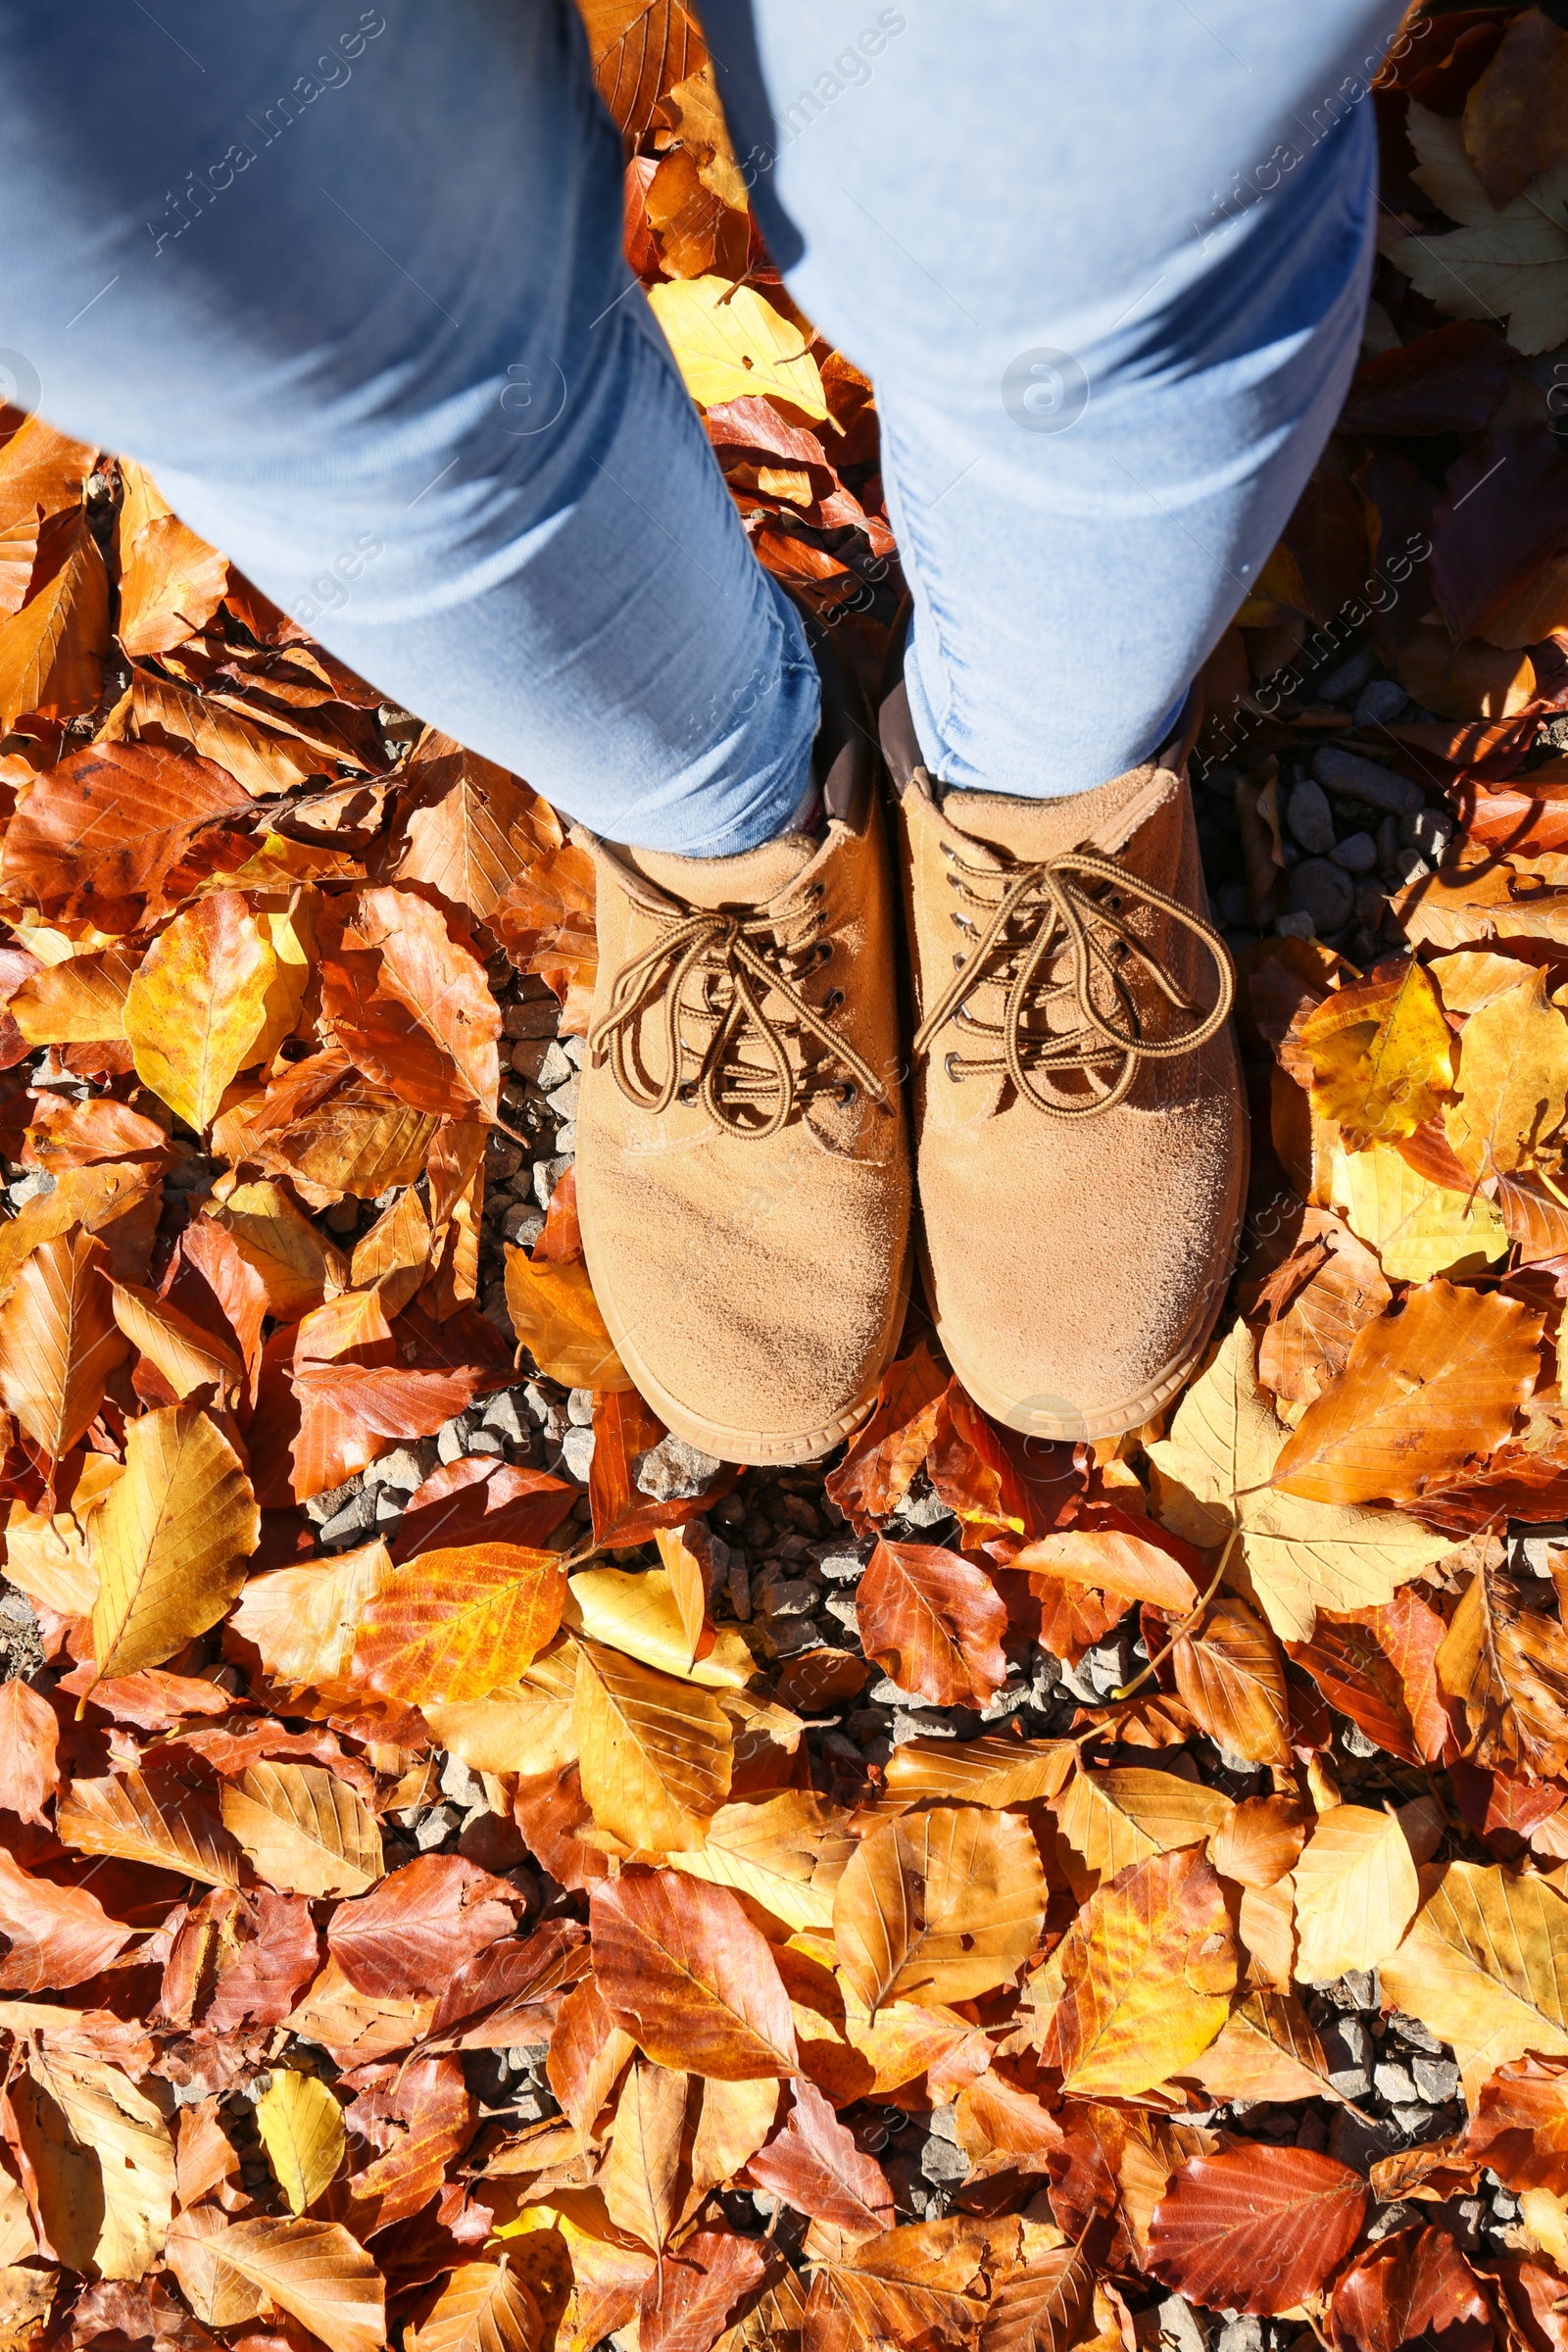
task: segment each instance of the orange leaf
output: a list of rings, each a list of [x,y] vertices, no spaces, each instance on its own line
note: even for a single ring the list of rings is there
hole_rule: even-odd
[[[1358,2237],[1370,2196],[1365,2180],[1340,2162],[1306,2149],[1256,2144],[1188,2161],[1174,2174],[1150,2225],[1149,2271],[1193,2302],[1266,2315],[1292,2309],[1323,2283]]]
[[[518,1679],[559,1629],[567,1582],[558,1554],[503,1543],[427,1550],[384,1579],[368,1607],[355,1639],[353,1671],[386,1693],[412,1702],[475,1700]]]
[[[941,1546],[881,1541],[858,1586],[857,1615],[862,1645],[900,1688],[922,1695],[937,1705],[984,1704],[1006,1680],[1007,1666],[1000,1642],[1006,1626],[1006,1606],[986,1571]]]

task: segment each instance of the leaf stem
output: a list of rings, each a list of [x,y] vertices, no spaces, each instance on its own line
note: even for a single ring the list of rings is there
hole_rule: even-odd
[[[1241,1531],[1239,1519],[1227,1540],[1210,1583],[1193,1610],[1182,1620],[1163,1646],[1132,1680],[1109,1694],[1113,1701],[1122,1701],[1132,1696],[1171,1652],[1179,1640],[1196,1628],[1218,1590]]]

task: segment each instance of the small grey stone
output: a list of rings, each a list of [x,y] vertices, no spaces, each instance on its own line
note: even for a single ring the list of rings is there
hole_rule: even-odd
[[[1433,2121],[1434,2110],[1429,2106],[1418,2101],[1414,2103],[1394,2105],[1391,2110],[1392,2119],[1399,2131],[1408,2139],[1413,2140],[1425,2137]]]
[[[1473,2250],[1477,2243],[1481,2227],[1487,2216],[1488,2207],[1479,2196],[1468,2196],[1451,2202],[1446,2209],[1457,2241],[1464,2250]]]
[[[486,1178],[491,1185],[504,1184],[515,1175],[521,1163],[521,1147],[492,1128],[487,1135],[484,1161]],[[382,1204],[378,1201],[375,1205],[379,1208]]]
[[[824,1613],[830,1616],[848,1631],[858,1626],[858,1602],[853,1592],[831,1592],[825,1596],[821,1605]]]
[[[1336,2007],[1347,2010],[1370,2011],[1380,2006],[1376,1971],[1349,1971],[1324,1988]]]
[[[1355,893],[1354,909],[1355,919],[1370,932],[1376,932],[1387,910],[1388,902],[1385,893],[1376,883],[1367,881],[1360,884]]]
[[[809,1616],[795,1616],[781,1618],[768,1624],[766,1637],[774,1655],[780,1657],[796,1655],[806,1650],[823,1645],[824,1636]]]
[[[1233,883],[1222,887],[1217,894],[1217,905],[1222,920],[1233,928],[1247,927],[1253,921],[1251,895],[1245,884]]]
[[[1399,2133],[1389,2120],[1368,2117],[1340,2106],[1331,2118],[1327,2153],[1336,2160],[1364,2175],[1375,2161],[1391,2153],[1398,2143]]]
[[[448,1753],[439,1777],[439,1784],[444,1795],[464,1809],[488,1803],[482,1782],[460,1756]]]
[[[510,1057],[512,1071],[524,1080],[536,1082],[546,1055],[555,1050],[554,1041],[545,1039],[521,1039],[512,1046]]]
[[[580,1069],[583,1065],[587,1053],[587,1039],[581,1036],[567,1036],[562,1040],[563,1047],[569,1060]]]
[[[1321,786],[1310,778],[1303,777],[1292,789],[1287,807],[1286,820],[1290,833],[1302,849],[1311,854],[1322,855],[1332,851],[1335,843],[1335,828],[1329,801]]]
[[[823,1576],[833,1583],[852,1583],[858,1581],[862,1574],[864,1564],[858,1551],[841,1549],[824,1550],[819,1556],[817,1564]]]
[[[550,1045],[535,1075],[538,1086],[547,1097],[552,1091],[567,1082],[575,1074],[564,1051],[563,1043],[557,1039]]]
[[[436,1443],[440,1463],[447,1464],[461,1458],[466,1452],[469,1430],[472,1425],[466,1411],[445,1422],[437,1432]]]
[[[533,1163],[534,1197],[539,1208],[548,1209],[550,1200],[557,1184],[572,1163],[570,1154],[540,1158]]]
[[[409,1498],[398,1489],[383,1487],[374,1490],[374,1526],[378,1533],[398,1524],[404,1515]]]
[[[949,1507],[934,1492],[929,1490],[921,1494],[908,1494],[900,1507],[900,1516],[908,1524],[916,1527],[929,1528],[952,1516]]]
[[[1013,1679],[994,1692],[985,1702],[980,1711],[983,1720],[987,1722],[1000,1721],[1014,1713],[1028,1702],[1031,1694],[1029,1686],[1021,1681]]]
[[[1338,931],[1352,916],[1354,889],[1345,870],[1329,858],[1315,857],[1302,859],[1291,872],[1290,889],[1292,910],[1310,914],[1319,936]]]
[[[52,1173],[34,1169],[14,1180],[6,1189],[13,1207],[19,1208],[30,1200],[51,1194],[56,1186],[56,1178]]]
[[[594,1433],[590,1429],[573,1424],[565,1429],[561,1439],[562,1457],[571,1475],[579,1484],[586,1485],[590,1474],[595,1445]]]
[[[1397,2038],[1411,2048],[1437,2056],[1444,2055],[1444,2045],[1423,2021],[1399,2010],[1391,2012],[1387,2021],[1389,2028]]]
[[[1261,2321],[1257,2316],[1250,2314],[1239,2314],[1227,2320],[1220,2329],[1216,2341],[1216,2352],[1265,2352]]]
[[[333,1489],[325,1491],[308,1499],[304,1505],[307,1516],[319,1527],[342,1511],[360,1490],[362,1480],[357,1476]]]
[[[558,1152],[569,1156],[575,1156],[577,1138],[575,1120],[561,1125],[557,1132],[556,1141]]]
[[[361,1489],[348,1503],[320,1527],[319,1540],[322,1544],[334,1544],[349,1541],[368,1531],[373,1524],[375,1513],[375,1490]]]
[[[484,1408],[484,1426],[493,1431],[507,1443],[527,1444],[532,1440],[533,1426],[520,1394],[514,1390],[504,1390],[488,1399]]]
[[[752,1607],[749,1569],[738,1553],[731,1556],[726,1583],[726,1587],[731,1606],[737,1619],[747,1623],[752,1618]]]
[[[1406,887],[1431,875],[1436,869],[1435,861],[1418,848],[1401,843],[1391,858],[1386,861],[1382,870],[1394,888]]]
[[[1381,1752],[1378,1745],[1359,1726],[1348,1720],[1341,1731],[1341,1743],[1348,1754],[1362,1758],[1368,1758]]]
[[[427,1472],[418,1455],[406,1446],[396,1447],[371,1462],[363,1474],[363,1482],[367,1487],[379,1486],[396,1488],[412,1493],[422,1483]]]
[[[523,1249],[531,1249],[544,1229],[545,1217],[544,1211],[529,1202],[514,1202],[507,1208],[502,1221],[502,1231],[506,1241]]]
[[[569,1391],[566,1399],[566,1410],[569,1421],[576,1426],[586,1428],[592,1426],[594,1405],[594,1392],[590,1389],[575,1388]]]
[[[420,1851],[428,1851],[440,1845],[460,1826],[461,1816],[457,1807],[449,1803],[429,1808],[418,1817],[414,1830],[415,1842]]]
[[[1408,707],[1408,697],[1396,681],[1389,679],[1372,679],[1363,687],[1355,703],[1352,715],[1357,728],[1393,723]]]
[[[1416,2088],[1411,2073],[1401,2064],[1386,2059],[1379,2062],[1373,2070],[1374,2086],[1379,2096],[1396,2106],[1415,2104]]]
[[[1316,689],[1317,696],[1324,701],[1334,703],[1348,700],[1366,681],[1375,664],[1376,656],[1370,647],[1362,645],[1319,679]]]
[[[539,2122],[560,2111],[552,2094],[546,2088],[530,2086],[518,2092],[512,2104],[513,2109],[521,2123]]]
[[[660,1501],[685,1498],[700,1494],[721,1470],[721,1462],[674,1435],[667,1435],[661,1444],[634,1456],[632,1464],[633,1481],[640,1492]]]
[[[568,1065],[569,1075],[562,1084],[547,1093],[546,1099],[558,1119],[564,1123],[575,1121],[577,1115],[581,1082],[579,1073]]]
[[[1517,2194],[1499,2185],[1492,2193],[1491,2202],[1493,2211],[1501,2221],[1513,2221],[1520,2211],[1520,2200]]]
[[[872,1704],[917,1710],[935,1709],[937,1702],[926,1699],[922,1694],[906,1690],[885,1675],[871,1686],[865,1696]]]
[[[1331,854],[1335,862],[1353,875],[1369,873],[1377,865],[1378,852],[1376,838],[1364,831],[1357,831],[1334,847]]]
[[[1275,934],[1280,937],[1291,937],[1308,940],[1315,936],[1315,924],[1311,914],[1303,910],[1295,910],[1283,913],[1275,918],[1274,927]]]
[[[1318,751],[1313,761],[1313,774],[1329,793],[1347,796],[1398,816],[1414,811],[1425,804],[1419,786],[1361,755],[1328,744]]]
[[[1365,2070],[1370,2062],[1371,2039],[1359,2017],[1352,2013],[1339,2013],[1326,2020],[1320,2030],[1320,2036],[1326,2053],[1332,2061],[1344,2067]]]
[[[934,2183],[963,2181],[972,2170],[970,2159],[950,2140],[933,2134],[926,2141],[921,2153],[921,2170],[926,2180]]]
[[[1206,2352],[1207,2338],[1203,2316],[1179,2294],[1170,2294],[1155,2309],[1159,2334],[1179,2352]]]
[[[763,1615],[768,1621],[808,1614],[813,1609],[816,1599],[816,1588],[805,1579],[783,1579],[769,1575],[764,1577],[758,1591],[757,1597]]]
[[[1411,2069],[1417,2090],[1423,2099],[1434,2104],[1443,2104],[1457,2097],[1459,2088],[1459,2072],[1455,2061],[1419,2056],[1414,2059]]]
[[[500,1433],[481,1423],[478,1427],[470,1429],[466,1443],[466,1448],[469,1455],[484,1455],[499,1456],[504,1453],[504,1442]]]
[[[1417,811],[1400,819],[1400,842],[1415,848],[1436,863],[1440,863],[1455,829],[1453,817],[1445,811],[1423,807]]]

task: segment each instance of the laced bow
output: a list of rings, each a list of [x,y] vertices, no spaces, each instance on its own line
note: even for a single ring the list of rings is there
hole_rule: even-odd
[[[916,1033],[913,1052],[923,1055],[950,1019],[995,1047],[987,1054],[949,1053],[946,1067],[954,1079],[1006,1075],[1020,1097],[1049,1118],[1077,1118],[1102,1114],[1126,1097],[1144,1061],[1174,1058],[1199,1049],[1223,1026],[1234,1001],[1234,967],[1224,943],[1210,925],[1167,894],[1106,856],[1082,847],[1019,868],[1002,870],[965,862],[949,844],[942,845],[953,868],[948,878],[963,902],[988,918]],[[1123,907],[1131,899],[1178,923],[1205,946],[1218,971],[1219,993],[1214,1008],[1201,1017],[1133,928]],[[1195,1017],[1192,1025],[1167,1038],[1148,1036],[1130,982],[1140,970],[1172,1008]],[[1076,1074],[1098,1083],[1106,1064],[1118,1064],[1109,1083],[1085,1099],[1046,1094],[1033,1074]],[[967,1001],[988,985],[1004,992],[1000,1020],[982,1019]],[[1054,1004],[1071,1011],[1073,1024],[1056,1030],[1027,1026],[1030,1012],[1047,1013]],[[956,912],[953,919],[967,931],[976,928]],[[1055,976],[1062,957],[1069,958],[1066,977]]]
[[[608,1058],[618,1089],[637,1107],[662,1115],[675,1101],[702,1102],[713,1123],[731,1134],[762,1141],[780,1131],[812,1084],[830,1083],[843,1101],[852,1101],[857,1084],[884,1107],[889,1099],[885,1085],[868,1063],[833,1030],[826,1015],[843,1000],[836,993],[821,1011],[807,1001],[798,982],[831,956],[831,944],[820,939],[822,885],[813,883],[804,895],[815,921],[797,946],[780,944],[780,915],[680,907],[662,920],[652,944],[617,972],[606,1015],[590,1031],[589,1044],[597,1067]],[[662,1042],[662,1079],[643,1075],[633,1058],[646,1015]],[[804,1034],[813,1037],[850,1077],[828,1082],[821,1064],[808,1064],[801,1049]],[[742,1056],[747,1044],[761,1050],[762,1061]],[[689,1026],[708,1033],[694,1044],[686,1033]]]

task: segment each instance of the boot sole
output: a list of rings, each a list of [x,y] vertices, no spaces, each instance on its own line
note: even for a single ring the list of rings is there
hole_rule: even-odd
[[[1250,1135],[1244,1089],[1238,1203],[1225,1250],[1217,1266],[1200,1318],[1180,1356],[1143,1394],[1072,1423],[1045,1413],[1019,1419],[1016,1401],[1005,1397],[956,1348],[938,1304],[938,1294],[922,1226],[918,1238],[919,1260],[939,1343],[963,1390],[991,1419],[1024,1435],[1056,1442],[1100,1443],[1126,1436],[1146,1425],[1183,1389],[1196,1373],[1223,1309],[1237,1262],[1245,1223],[1250,1180]]]
[[[672,1434],[704,1452],[727,1462],[747,1466],[793,1467],[817,1461],[857,1431],[872,1411],[883,1377],[896,1356],[906,1319],[913,1266],[913,1232],[906,1237],[903,1264],[893,1295],[883,1348],[854,1400],[826,1424],[808,1432],[748,1431],[714,1423],[691,1411],[665,1389],[644,1362],[605,1298],[598,1301],[615,1351],[640,1396]],[[582,1220],[585,1256],[592,1258],[586,1220]]]

